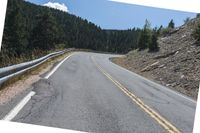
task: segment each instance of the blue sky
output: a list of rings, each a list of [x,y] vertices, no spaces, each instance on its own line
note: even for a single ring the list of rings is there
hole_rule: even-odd
[[[143,27],[145,19],[148,19],[151,23],[152,27],[163,25],[163,26],[167,26],[168,23],[172,18],[175,22],[176,26],[179,26],[183,24],[183,20],[187,17],[193,18],[197,15],[194,13],[185,12],[170,10],[140,6],[129,4],[128,4],[113,2],[106,0],[27,0],[31,2],[42,5],[49,2],[49,1],[54,2],[63,3],[67,6],[69,13],[79,16],[92,22],[104,29],[126,29],[136,27]]]

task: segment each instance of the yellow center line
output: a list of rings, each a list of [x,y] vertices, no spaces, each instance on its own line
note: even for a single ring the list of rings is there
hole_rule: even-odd
[[[160,125],[165,129],[166,129],[167,132],[172,133],[181,133],[180,130],[179,130],[173,125],[163,117],[147,105],[139,98],[134,94],[129,91],[129,90],[116,80],[113,77],[100,67],[94,59],[93,57],[92,59],[93,61],[96,66],[100,71],[101,72],[110,80],[123,92],[135,103],[145,112],[156,121]]]

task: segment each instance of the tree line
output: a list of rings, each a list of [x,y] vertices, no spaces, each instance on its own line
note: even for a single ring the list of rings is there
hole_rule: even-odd
[[[126,53],[131,50],[136,49],[142,50],[148,48],[150,52],[158,51],[159,47],[157,41],[160,31],[164,29],[162,26],[159,28],[151,28],[149,21],[146,20],[144,27],[142,29],[136,28],[125,30],[105,30],[86,20],[71,14],[61,11],[57,10],[47,7],[37,5],[27,2],[23,0],[8,0],[6,16],[2,44],[2,49],[0,55],[0,66],[10,65],[14,63],[33,59],[48,53],[57,49],[71,48],[75,48],[88,49],[99,51],[103,51],[115,53]],[[169,28],[174,28],[174,24],[173,19],[169,24]]]

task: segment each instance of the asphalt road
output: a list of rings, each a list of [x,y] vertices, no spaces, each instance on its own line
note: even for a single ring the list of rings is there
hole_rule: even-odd
[[[32,91],[36,93],[27,104],[23,108],[12,121],[55,127],[83,131],[90,132],[94,132],[133,133],[155,133],[176,132],[191,133],[193,128],[196,105],[195,101],[189,98],[137,75],[120,67],[109,61],[109,58],[117,55],[77,52],[69,58],[47,79],[43,79],[33,85]]]

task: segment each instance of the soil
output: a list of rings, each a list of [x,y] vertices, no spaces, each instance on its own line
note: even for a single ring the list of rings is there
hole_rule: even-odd
[[[199,88],[200,76],[200,43],[197,43],[195,39],[192,37],[192,33],[195,28],[200,21],[200,18],[196,18],[191,20],[187,23],[173,30],[169,35],[164,37],[160,37],[158,41],[160,49],[158,52],[153,52],[151,53],[147,50],[141,51],[135,50],[131,51],[126,55],[122,57],[118,58],[113,58],[112,61],[132,71],[150,79],[163,85],[180,92],[193,98],[197,99],[198,92]]]

